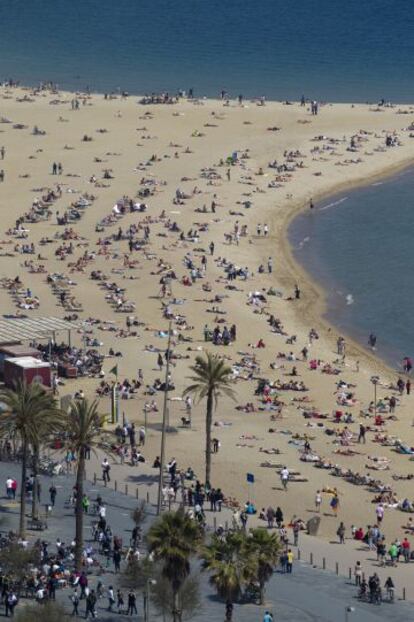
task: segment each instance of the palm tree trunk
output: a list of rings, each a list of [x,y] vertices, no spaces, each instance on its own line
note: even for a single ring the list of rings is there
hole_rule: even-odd
[[[83,447],[79,452],[77,468],[76,487],[77,490],[76,495],[76,503],[75,510],[76,522],[75,545],[75,567],[77,571],[81,571],[83,547],[83,509],[82,505],[83,491],[83,486],[85,467],[85,457]]]
[[[38,519],[38,490],[39,486],[38,473],[39,453],[39,449],[37,446],[33,446],[33,451],[32,468],[34,481],[33,486],[32,509],[32,519],[34,520]]]
[[[206,423],[206,436],[205,465],[206,469],[205,474],[205,483],[209,482],[211,485],[211,450],[212,452],[211,443],[211,432],[213,413],[213,396],[210,390],[207,396]]]
[[[180,622],[180,617],[181,619],[179,608],[178,590],[175,590],[173,594],[173,609],[172,614],[173,622]]]
[[[259,588],[259,593],[260,605],[264,605],[265,599],[265,585],[261,582],[260,581]]]
[[[20,502],[20,513],[19,530],[19,534],[21,538],[25,538],[25,524],[26,502],[26,486],[27,456],[27,440],[23,436],[22,443],[22,460],[21,479]]]

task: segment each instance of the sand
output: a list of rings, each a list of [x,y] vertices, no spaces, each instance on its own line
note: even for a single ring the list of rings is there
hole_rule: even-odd
[[[356,422],[348,426],[357,433],[360,413],[373,398],[372,375],[380,375],[379,398],[392,393],[385,387],[398,376],[347,339],[346,363],[339,377],[309,370],[309,363],[276,360],[277,353],[293,351],[298,357],[305,344],[310,350],[310,357],[333,363],[337,332],[322,321],[323,295],[293,260],[286,238],[286,227],[293,215],[308,206],[311,197],[317,209],[323,197],[410,164],[414,155],[414,141],[407,131],[414,109],[342,104],[321,106],[319,116],[311,116],[309,108],[272,102],[260,107],[254,102],[224,106],[221,101],[181,102],[175,105],[139,105],[136,98],[104,100],[102,95],[86,96],[77,111],[71,109],[72,94],[0,88],[1,116],[13,122],[0,124],[0,144],[5,146],[4,182],[0,184],[1,250],[0,278],[18,276],[40,300],[38,309],[27,311],[30,317],[67,315],[43,273],[32,273],[23,265],[27,259],[44,265],[48,273],[61,272],[73,279],[72,294],[81,308],[78,319],[101,318],[125,329],[126,313],[117,313],[105,299],[105,291],[89,278],[92,270],[101,270],[127,292],[125,297],[136,305],[134,313],[139,319],[138,337],[118,338],[112,333],[94,329],[93,333],[104,344],[98,349],[106,355],[111,347],[122,352],[122,358],[109,358],[103,363],[107,381],[112,379],[109,370],[118,363],[120,379],[135,378],[141,367],[146,385],[162,375],[157,368],[157,354],[144,352],[149,343],[164,350],[167,342],[153,331],[167,328],[160,299],[161,260],[174,268],[178,278],[172,285],[173,295],[186,301],[173,311],[184,314],[191,329],[181,332],[193,341],[179,344],[174,350],[183,356],[171,370],[176,387],[169,404],[170,422],[177,430],[167,437],[167,456],[175,456],[182,468],[191,465],[202,479],[204,448],[204,404],[194,405],[192,430],[179,427],[185,408],[180,398],[196,353],[207,349],[227,357],[230,364],[240,359],[239,352],[255,353],[263,377],[285,381],[294,363],[309,392],[280,391],[280,399],[286,403],[281,420],[271,421],[269,412],[241,413],[229,399],[221,399],[214,419],[232,424],[212,431],[222,445],[213,459],[213,484],[243,502],[253,494],[257,508],[281,505],[287,521],[294,515],[307,519],[312,514],[315,491],[325,486],[338,487],[341,503],[338,519],[328,515],[329,494],[324,496],[320,537],[332,540],[339,522],[365,526],[375,521],[373,494],[299,460],[299,451],[280,430],[312,434],[311,448],[330,461],[366,473],[367,455],[390,457],[390,470],[377,473],[378,479],[391,484],[399,499],[412,495],[410,483],[392,480],[392,473],[414,473],[414,462],[367,438],[367,445],[355,447],[362,455],[346,457],[332,453],[337,446],[322,430],[308,428],[295,399],[308,394],[314,407],[330,415],[336,408],[335,384],[340,378],[356,385],[357,405],[350,409]],[[96,255],[81,272],[69,268],[85,251],[99,251],[98,239],[151,217],[148,254],[136,250],[131,257],[138,262],[133,268],[124,268],[124,256],[128,254],[128,241],[112,242],[107,255]],[[62,261],[55,253],[62,240],[39,246],[41,238],[63,233],[64,227],[56,225],[56,210],[60,214],[85,191],[97,198],[73,227],[83,239],[73,240],[74,253]],[[142,200],[149,204],[146,214],[130,213],[102,233],[95,230],[96,223],[110,213],[115,202],[124,195],[135,198],[143,177],[157,180],[156,193]],[[17,240],[5,233],[45,190],[59,184],[63,195],[52,204],[50,220],[28,225],[29,240]],[[237,342],[227,347],[203,343],[203,325],[215,328],[215,313],[206,312],[215,293],[226,295],[220,304],[227,325],[237,324]],[[396,412],[398,419],[386,425],[384,431],[412,443],[412,396],[403,396]],[[277,173],[266,165],[275,159],[282,164],[284,151],[299,151],[303,167],[282,178],[279,188],[268,188]],[[162,393],[155,395],[159,412],[148,414],[149,430],[144,454],[149,464],[159,452]],[[238,291],[225,290],[224,271],[213,260],[222,256],[254,273],[247,281],[235,280]],[[291,483],[288,492],[283,492],[275,469],[259,466],[267,459],[283,463],[309,480],[305,483]],[[190,253],[198,267],[202,253],[207,259],[206,277],[188,288],[179,281],[190,272],[183,266],[184,253]],[[158,220],[162,211],[185,232],[207,222],[208,228],[195,243],[181,240]],[[134,399],[120,401],[127,420],[142,424],[144,403],[151,399],[140,389]],[[407,515],[395,509],[386,510],[384,524],[387,541],[402,536]],[[67,380],[59,389],[60,396],[80,389],[94,399],[98,378]],[[246,303],[248,292],[272,287],[283,293],[282,297],[268,296],[264,314]],[[238,380],[234,386],[239,404],[259,401],[253,394],[257,381]],[[296,343],[286,345],[286,337],[269,332],[266,311],[281,319],[287,336],[296,335]],[[227,166],[216,166],[235,151],[250,156],[231,168],[231,180],[226,177]],[[13,251],[15,243],[33,242],[45,260]],[[238,244],[226,242],[225,235],[232,232],[236,221],[249,230]],[[2,290],[2,314],[16,312],[15,302],[6,290]],[[172,204],[177,188],[191,194],[195,186],[201,191],[179,205]],[[222,178],[211,184],[199,175],[203,168],[214,167]],[[330,144],[325,140],[312,141],[317,135],[346,140],[318,153],[310,150]],[[347,151],[351,136],[364,129],[358,152]],[[385,135],[396,133],[402,145],[385,149]],[[254,493],[246,485],[246,472],[255,473]],[[258,223],[268,225],[269,236],[255,234]],[[279,448],[281,456],[267,456],[260,448]],[[52,162],[62,163],[63,174],[52,176]],[[309,346],[309,328],[316,328],[320,337]],[[109,398],[100,399],[101,412],[110,412]],[[288,301],[298,283],[302,299]],[[265,349],[250,348],[260,337],[265,341]],[[268,256],[273,260],[273,274],[266,273]],[[215,193],[217,205],[215,215],[209,209]],[[111,169],[112,179],[103,179],[103,169]],[[80,346],[83,333],[80,329],[73,341]],[[214,258],[209,255],[208,245],[215,240]],[[207,280],[213,288],[209,293],[201,289]],[[328,426],[343,429],[344,425],[323,421]],[[194,211],[206,204],[208,214]],[[257,274],[258,265],[264,264],[265,274]],[[32,134],[34,125],[46,135]],[[17,122],[28,126],[22,129],[12,128]],[[86,133],[93,141],[81,141]],[[251,200],[250,210],[241,204]],[[158,160],[147,164],[154,153]],[[274,361],[280,369],[269,368]],[[90,180],[94,174],[100,185]]]

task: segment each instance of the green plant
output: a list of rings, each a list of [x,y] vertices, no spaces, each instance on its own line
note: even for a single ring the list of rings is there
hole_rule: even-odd
[[[207,352],[205,357],[197,356],[195,360],[195,365],[190,368],[194,375],[188,378],[194,383],[185,388],[184,395],[192,393],[198,402],[206,397],[206,417],[205,424],[206,428],[205,449],[205,482],[211,482],[211,455],[212,451],[211,442],[211,431],[213,419],[213,411],[217,406],[219,397],[225,395],[234,399],[235,395],[234,391],[230,385],[232,377],[232,370],[220,357]]]

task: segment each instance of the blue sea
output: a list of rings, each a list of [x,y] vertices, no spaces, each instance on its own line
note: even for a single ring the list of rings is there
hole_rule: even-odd
[[[327,199],[296,218],[290,225],[289,236],[295,257],[327,292],[327,318],[341,332],[349,334],[366,347],[371,332],[377,335],[377,354],[395,368],[400,368],[402,356],[414,355],[414,328],[413,313],[414,291],[414,260],[413,247],[414,225],[414,169],[410,168],[390,178]]]
[[[86,88],[102,92],[120,88],[136,93],[194,88],[196,95],[216,96],[222,88],[236,96],[241,93],[247,96],[263,95],[272,99],[298,99],[303,94],[308,97],[333,101],[377,101],[381,98],[398,102],[414,102],[414,0],[69,0],[68,0],[0,0],[0,79],[13,78],[29,85],[49,79],[68,89]]]

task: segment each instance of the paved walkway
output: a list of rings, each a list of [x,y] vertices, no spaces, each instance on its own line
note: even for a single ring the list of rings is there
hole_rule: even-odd
[[[248,604],[235,606],[234,622],[251,622],[262,620],[265,609],[273,611],[275,620],[333,622],[345,619],[345,607],[353,606],[356,610],[349,614],[349,622],[372,622],[383,619],[398,622],[414,619],[411,603],[398,601],[392,605],[384,603],[380,607],[358,602],[355,596],[356,590],[344,577],[336,575],[328,570],[324,571],[314,568],[303,560],[295,562],[293,575],[275,573],[268,585],[266,608]],[[92,500],[100,493],[107,505],[107,519],[114,532],[122,536],[125,544],[129,542],[132,525],[130,513],[136,506],[136,488],[143,499],[149,494],[147,525],[155,518],[156,475],[146,466],[128,477],[128,493],[112,490],[117,470],[111,470],[112,480],[107,488],[89,481],[85,481],[85,489]],[[48,529],[40,536],[53,544],[58,536],[65,541],[73,540],[75,526],[73,509],[66,506],[74,481],[73,476],[60,476],[54,479],[58,492],[56,506],[48,522]],[[200,573],[202,602],[193,619],[197,622],[221,622],[224,618],[224,605],[217,599],[206,574]],[[6,531],[17,526],[18,518],[18,504],[3,499],[1,503],[3,515],[8,522],[1,528]],[[5,481],[9,474],[20,480],[20,465],[0,463],[0,483]],[[98,619],[109,622],[126,618],[106,611],[107,598],[98,601]],[[95,588],[99,579],[106,585],[117,585],[117,578],[111,566],[103,576],[91,576],[90,585]],[[51,478],[41,476],[42,500],[47,501]],[[58,599],[63,602],[70,613],[70,589],[58,591]],[[87,516],[85,523],[85,541],[91,540],[91,524],[95,517]],[[142,598],[138,595],[138,620],[143,618]],[[223,523],[232,516],[226,510],[222,515]],[[39,537],[39,533],[29,532],[31,540]],[[162,620],[152,610],[151,620]],[[307,547],[302,539],[301,551]],[[209,523],[213,516],[208,513]],[[79,610],[85,611],[83,603]]]

